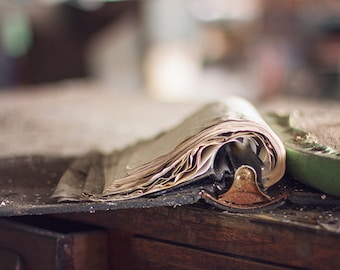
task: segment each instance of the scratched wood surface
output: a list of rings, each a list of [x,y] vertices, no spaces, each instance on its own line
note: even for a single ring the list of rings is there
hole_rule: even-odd
[[[304,220],[296,220],[297,212],[287,209],[283,209],[261,214],[235,214],[222,212],[197,205],[172,208],[166,207],[147,209],[119,210],[113,212],[100,212],[89,215],[83,214],[64,214],[58,217],[75,220],[106,227],[112,230],[129,232],[137,237],[130,240],[131,253],[137,261],[149,265],[152,261],[156,265],[180,267],[184,269],[206,269],[207,264],[211,263],[212,269],[225,263],[231,263],[231,269],[267,269],[258,266],[262,263],[270,265],[275,269],[337,269],[340,262],[339,252],[340,240],[340,232],[328,229],[318,221],[312,222],[310,212],[306,211],[302,214],[310,218]],[[240,258],[243,262],[252,262],[246,268],[239,268]],[[209,261],[205,264],[200,262],[201,255]],[[165,257],[170,258],[164,263]],[[119,245],[119,241],[114,244]]]

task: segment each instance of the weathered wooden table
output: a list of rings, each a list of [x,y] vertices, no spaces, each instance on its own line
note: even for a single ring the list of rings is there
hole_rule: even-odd
[[[337,269],[340,262],[339,250],[340,244],[340,208],[336,206],[324,206],[314,207],[289,203],[277,209],[261,213],[239,214],[223,212],[200,202],[186,206],[121,209],[118,208],[136,207],[138,200],[123,204],[97,203],[56,203],[49,198],[60,176],[71,159],[44,158],[31,156],[0,161],[1,202],[0,211],[0,253],[8,259],[0,262],[12,265],[9,258],[24,269],[202,269]],[[12,256],[7,255],[9,251],[14,252]]]
[[[337,269],[340,264],[340,207],[335,205],[321,205],[317,207],[289,202],[285,205],[274,210],[261,213],[238,214],[219,211],[201,202],[186,205],[190,200],[176,198],[179,205],[175,207],[157,207],[157,200],[152,208],[135,208],[139,201],[132,201],[126,204],[98,203],[57,203],[50,198],[59,178],[73,158],[95,147],[107,152],[130,143],[139,135],[150,136],[174,124],[198,105],[192,104],[171,104],[155,102],[144,98],[91,89],[66,89],[64,84],[59,91],[48,92],[3,93],[0,99],[0,146],[2,150],[0,161],[0,269]],[[142,113],[148,121],[134,121]],[[317,197],[328,199],[326,194],[312,193]],[[299,189],[295,200],[299,200]],[[156,129],[156,123],[161,123]]]

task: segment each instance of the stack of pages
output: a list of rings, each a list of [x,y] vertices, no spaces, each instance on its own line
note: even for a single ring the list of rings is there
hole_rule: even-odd
[[[62,177],[53,195],[59,201],[120,201],[163,194],[167,192],[193,185],[202,185],[202,190],[201,194],[225,205],[242,204],[242,201],[227,200],[234,196],[220,198],[232,188],[237,193],[258,193],[269,201],[271,197],[266,194],[267,190],[281,179],[285,172],[285,163],[286,153],[282,142],[266,123],[255,108],[247,101],[238,97],[231,97],[204,106],[177,126],[149,140],[139,142],[124,149],[114,151],[110,154],[90,153],[75,160]],[[242,184],[237,191],[236,181]],[[255,199],[254,203],[261,202]],[[244,187],[242,183],[247,183]]]

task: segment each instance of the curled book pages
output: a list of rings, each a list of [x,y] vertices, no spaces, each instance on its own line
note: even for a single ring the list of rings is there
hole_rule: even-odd
[[[193,186],[198,187],[198,197],[222,209],[248,209],[265,207],[282,200],[282,196],[278,194],[271,194],[270,188],[278,182],[284,174],[286,153],[282,142],[266,123],[254,107],[247,101],[238,97],[231,97],[224,100],[206,105],[175,127],[149,140],[139,142],[124,149],[115,151],[107,155],[99,153],[90,153],[75,160],[61,178],[57,187],[52,197],[56,198],[60,201],[98,201],[107,202],[122,201],[145,197],[156,196],[160,194],[165,195],[170,191],[180,191]]]

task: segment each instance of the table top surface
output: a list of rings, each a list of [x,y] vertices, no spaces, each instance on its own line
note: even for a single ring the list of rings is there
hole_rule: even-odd
[[[196,109],[203,102],[185,102],[173,103],[156,101],[141,94],[117,93],[108,89],[98,89],[98,85],[94,84],[75,83],[63,84],[42,87],[28,91],[19,90],[0,93],[0,126],[1,130],[0,141],[0,216],[36,215],[61,213],[111,211],[124,208],[135,208],[140,206],[141,201],[138,199],[127,202],[103,203],[86,202],[78,203],[57,203],[50,198],[60,177],[72,160],[76,157],[94,149],[106,152],[121,148],[138,140],[156,135],[160,132],[173,126]],[[300,196],[306,190],[295,188],[296,200],[276,209],[262,213],[253,213],[251,217],[266,220],[276,220],[289,225],[310,227],[340,233],[340,203],[321,204],[316,207],[298,203]],[[143,204],[147,207],[188,204],[196,203],[199,199],[197,193],[189,191],[185,196],[174,194],[170,196],[154,198]],[[318,202],[329,202],[328,195],[311,192],[313,198],[318,198]]]

